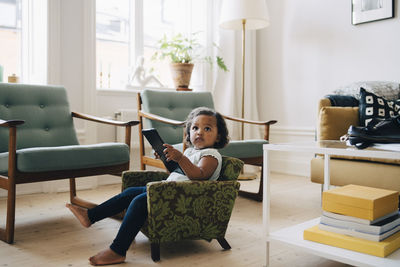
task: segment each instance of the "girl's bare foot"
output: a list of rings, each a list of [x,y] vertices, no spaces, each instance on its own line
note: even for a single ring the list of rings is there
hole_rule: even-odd
[[[90,220],[89,219],[87,212],[87,209],[71,204],[67,203],[66,206],[66,207],[70,209],[71,211],[83,226],[87,228],[92,224]]]
[[[125,256],[122,256],[114,252],[114,251],[109,248],[108,248],[89,258],[90,264],[95,266],[100,265],[106,265],[122,263],[125,261]]]

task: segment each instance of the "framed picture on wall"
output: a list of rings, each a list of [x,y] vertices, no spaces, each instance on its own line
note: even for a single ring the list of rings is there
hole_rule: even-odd
[[[352,0],[352,24],[355,25],[368,22],[386,19],[394,17],[394,0]]]

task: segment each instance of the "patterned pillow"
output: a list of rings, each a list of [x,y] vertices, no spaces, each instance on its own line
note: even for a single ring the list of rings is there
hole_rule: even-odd
[[[360,98],[359,109],[360,125],[365,126],[374,118],[379,118],[384,119],[400,115],[400,99],[393,101],[389,101],[384,98],[367,91],[361,87],[360,90]]]

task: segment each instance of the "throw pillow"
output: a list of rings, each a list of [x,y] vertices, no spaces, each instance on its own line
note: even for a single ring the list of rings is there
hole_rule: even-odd
[[[393,101],[389,101],[384,98],[367,91],[361,87],[360,90],[360,98],[359,109],[360,125],[365,126],[374,118],[386,119],[395,116],[400,115],[400,99]]]
[[[386,99],[392,101],[396,100],[400,98],[400,85],[398,82],[376,81],[365,81],[363,82],[357,82],[342,86],[333,91],[332,93],[338,95],[349,95],[354,97],[359,100],[361,96],[360,95],[360,89],[361,87],[365,89],[369,92],[373,93]]]

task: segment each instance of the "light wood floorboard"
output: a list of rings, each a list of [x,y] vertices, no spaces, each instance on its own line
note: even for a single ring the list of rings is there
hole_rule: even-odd
[[[0,241],[0,266],[66,266],[70,267],[81,266],[89,266],[87,259],[101,250],[109,246],[119,228],[120,222],[112,219],[106,219],[93,225],[89,228],[83,228],[64,205],[68,200],[68,193],[49,193],[17,196],[15,244],[10,245]],[[216,240],[209,243],[205,241],[186,241],[161,245],[161,261],[155,264],[150,258],[150,244],[145,236],[140,232],[127,254],[126,263],[118,266],[161,266],[172,267],[219,266],[223,267],[248,266],[261,266],[265,256],[262,235],[262,204],[254,201],[238,197],[227,232],[226,238],[233,249],[224,252]],[[311,183],[308,178],[278,174],[272,174],[271,191],[271,231],[319,216],[321,212],[320,201],[320,185]],[[278,243],[272,242],[271,247],[271,257],[270,261],[272,266],[320,266],[329,267],[345,265],[303,252]],[[120,185],[109,185],[90,190],[79,191],[79,196],[92,201],[99,203],[120,192]],[[4,227],[6,202],[4,198],[0,200],[0,225]],[[258,180],[242,182],[242,188],[251,190],[257,188]]]

